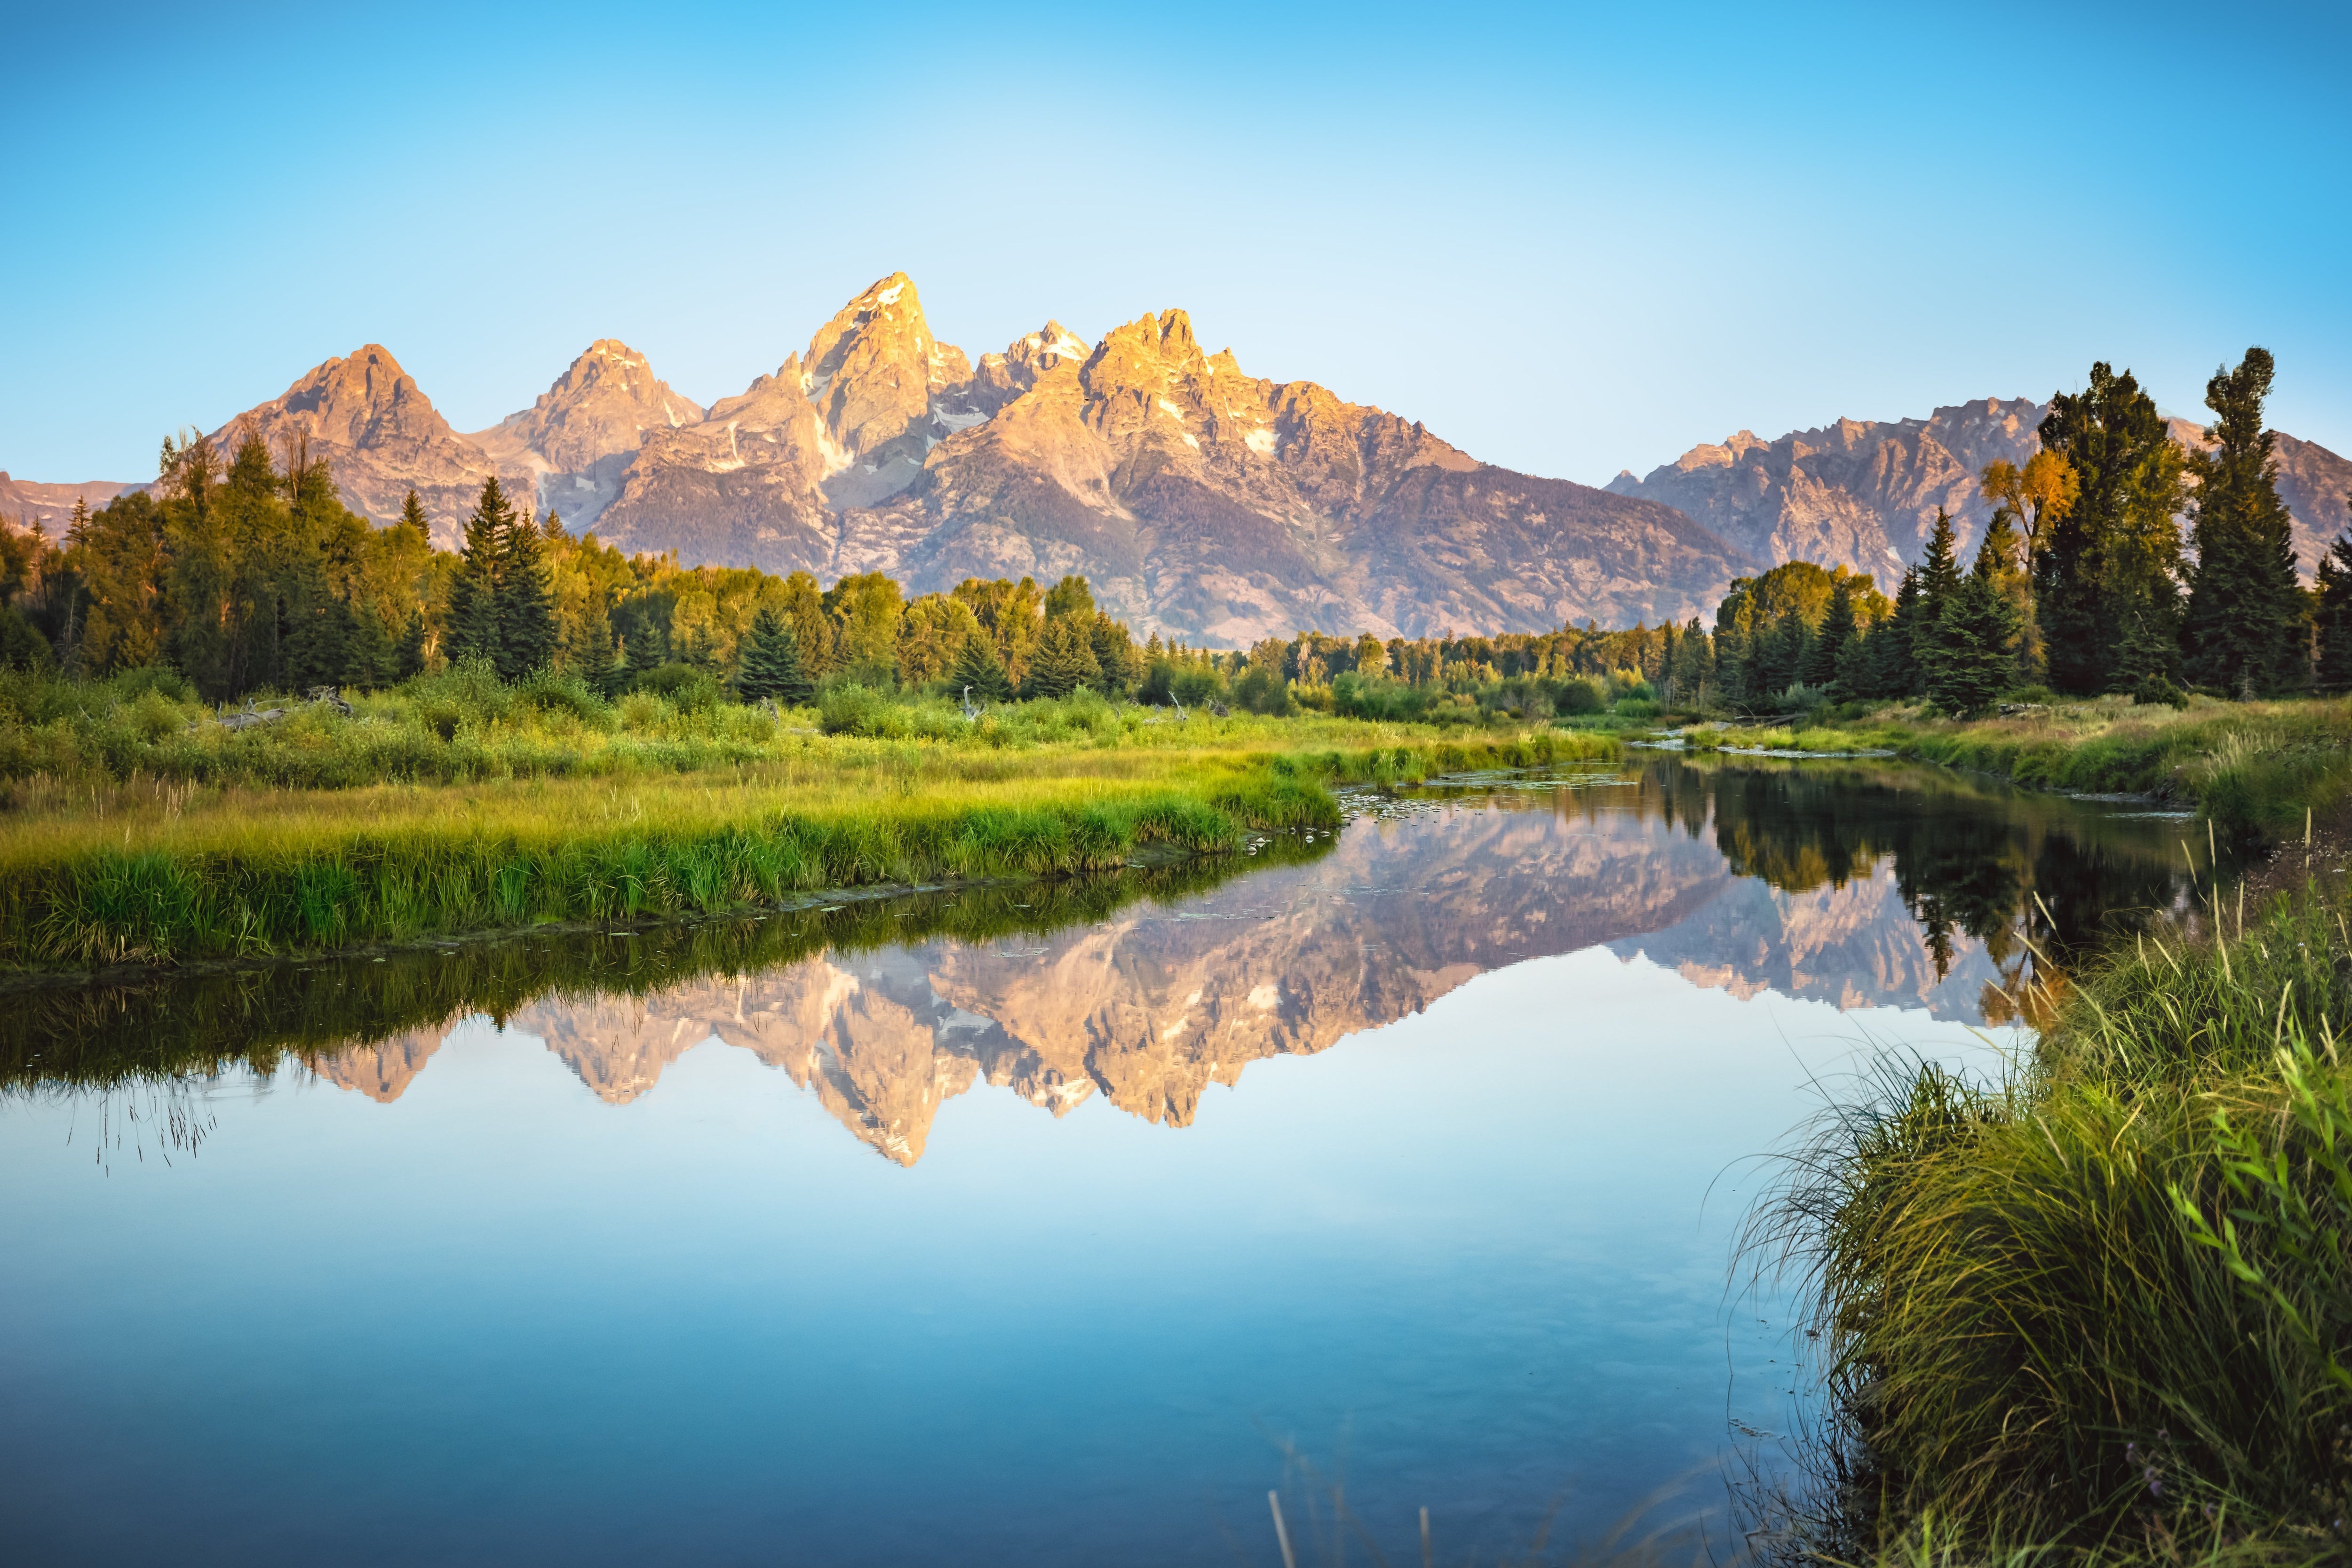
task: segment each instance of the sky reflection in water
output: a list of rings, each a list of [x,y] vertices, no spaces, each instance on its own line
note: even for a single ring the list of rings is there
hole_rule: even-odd
[[[1409,1557],[1420,1504],[1449,1552],[1523,1546],[1556,1505],[1561,1537],[1595,1536],[1664,1480],[1697,1474],[1673,1510],[1719,1509],[1729,1421],[1778,1431],[1790,1418],[1783,1328],[1725,1302],[1728,1239],[1756,1177],[1738,1158],[1778,1144],[1877,1040],[1948,1055],[1987,1052],[1968,1026],[2002,1016],[2032,941],[2052,953],[2175,897],[2179,826],[1886,769],[1696,766],[1660,758],[1610,784],[1439,791],[1357,819],[1329,847],[1208,887],[1090,890],[1082,923],[1040,931],[1031,890],[830,916],[837,929],[789,921],[209,983],[133,1000],[16,1007],[1,1137],[0,1279],[0,1535],[39,1562],[1164,1562],[1275,1560],[1263,1492],[1286,1480],[1281,1440],[1346,1476],[1349,1503],[1393,1557]],[[311,1055],[263,1079],[239,1067],[176,1091],[109,1070],[143,1051],[187,1064],[284,1047]],[[151,1119],[174,1100],[207,1131],[193,1152]]]

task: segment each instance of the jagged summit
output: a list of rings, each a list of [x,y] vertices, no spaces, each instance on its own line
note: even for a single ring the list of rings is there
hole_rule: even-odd
[[[652,432],[700,424],[706,411],[657,378],[646,358],[619,341],[607,338],[593,342],[531,406],[470,437],[506,469],[522,468],[535,476],[537,503],[583,524],[593,522],[617,492],[619,478]]]
[[[370,342],[348,356],[330,359],[299,378],[278,398],[256,406],[223,424],[211,437],[215,445],[233,445],[248,428],[277,453],[305,442],[313,457],[326,458],[349,505],[379,521],[398,517],[409,489],[416,489],[431,521],[436,542],[452,544],[485,479],[493,471],[528,495],[533,476],[525,465],[499,463],[477,443],[455,432],[385,347]]]

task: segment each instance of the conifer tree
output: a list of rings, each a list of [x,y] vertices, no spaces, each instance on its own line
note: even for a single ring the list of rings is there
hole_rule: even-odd
[[[1009,684],[1003,666],[990,637],[983,632],[976,631],[966,637],[947,676],[952,692],[961,697],[968,690],[973,700],[1003,700],[1009,691]]]
[[[1135,647],[1128,626],[1097,608],[1089,616],[1088,639],[1103,689],[1108,691],[1125,691],[1142,679],[1143,662]]]
[[[1918,671],[1918,687],[1932,700],[1944,651],[1945,613],[1958,595],[1963,578],[1956,559],[1956,532],[1948,514],[1940,507],[1918,570],[1918,598],[1916,616],[1910,630],[1910,656]]]
[[[445,648],[452,665],[476,659],[497,661],[500,653],[499,595],[504,539],[514,516],[494,474],[486,480],[479,500],[465,525],[458,566],[450,586]]]
[[[2013,645],[2019,627],[2019,616],[2002,590],[2000,580],[2000,561],[1995,552],[1980,549],[1975,569],[1947,592],[1929,656],[1923,660],[1929,699],[1947,712],[1970,716],[1988,710],[2010,684],[2013,675]]]
[[[498,668],[501,679],[513,682],[553,663],[558,642],[558,630],[544,558],[545,538],[528,507],[510,517],[500,541],[500,567],[498,584]]]
[[[803,670],[796,635],[788,620],[772,609],[764,606],[756,615],[745,642],[736,685],[746,700],[771,700],[786,706],[804,704],[813,699],[814,688]]]
[[[2352,529],[2338,536],[2329,552],[2318,562],[2316,605],[2318,644],[2318,682],[2322,689],[2332,694],[2352,689]]]
[[[398,660],[395,647],[383,621],[371,605],[358,605],[348,609],[351,629],[344,649],[344,667],[340,684],[360,689],[376,689],[391,685],[396,677]]]
[[[2270,694],[2304,684],[2305,607],[2291,543],[2291,517],[2277,493],[2273,433],[2263,427],[2263,406],[2275,374],[2272,354],[2254,346],[2233,371],[2224,366],[2209,381],[2205,401],[2217,416],[2209,432],[2213,446],[2189,458],[2189,467],[2197,478],[2195,536],[2198,553],[2182,634],[2191,679],[2208,686]]]
[[[654,619],[649,608],[640,605],[625,639],[625,672],[631,682],[669,661],[667,630]]]
[[[413,530],[418,538],[429,541],[430,532],[428,521],[416,491],[413,488],[406,492],[399,525]]]
[[[1088,624],[1074,613],[1048,619],[1034,652],[1023,689],[1025,695],[1052,698],[1066,697],[1083,685],[1099,689],[1103,676],[1092,652]]]
[[[1849,575],[1838,577],[1821,626],[1807,651],[1801,678],[1808,688],[1832,688],[1838,684],[1840,668],[1850,644],[1856,639],[1856,624]]]
[[[427,628],[421,610],[413,610],[395,651],[394,667],[396,679],[404,679],[424,673],[427,641]]]
[[[599,598],[586,605],[584,633],[577,656],[583,678],[600,695],[609,699],[617,692],[627,673],[617,661],[610,613]]]
[[[1892,615],[1872,636],[1873,669],[1874,695],[1888,698],[1906,698],[1922,695],[1924,689],[1916,649],[1924,616],[1921,575],[1916,566],[1906,569],[1895,599]]]
[[[2180,454],[2159,411],[2128,372],[2118,374],[2104,361],[2094,364],[2084,392],[2056,395],[2038,431],[2045,448],[2059,455],[2076,474],[2074,502],[2053,519],[2035,544],[2032,564],[2035,612],[2051,684],[2060,691],[2087,693],[2109,689],[2123,679],[2123,645],[2128,633],[2137,658],[2155,658],[2178,618],[2179,535],[2174,519],[2180,507]]]

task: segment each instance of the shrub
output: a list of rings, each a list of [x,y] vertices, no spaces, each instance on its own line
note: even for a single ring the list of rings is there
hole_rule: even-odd
[[[1607,706],[1605,690],[1601,683],[1590,677],[1580,677],[1562,684],[1556,700],[1559,713],[1572,716],[1598,713]]]
[[[612,706],[581,674],[544,668],[532,673],[515,688],[515,698],[532,708],[548,712],[567,712],[590,724],[604,728],[612,719]]]
[[[634,683],[636,689],[663,697],[677,713],[701,713],[717,705],[722,693],[715,676],[699,667],[680,663],[668,663],[640,674]]]

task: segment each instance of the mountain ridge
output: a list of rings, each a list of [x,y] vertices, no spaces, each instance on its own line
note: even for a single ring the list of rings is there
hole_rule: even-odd
[[[1977,478],[1987,462],[2029,457],[2046,403],[1985,397],[1897,420],[1840,420],[1766,441],[1747,429],[1599,489],[1486,465],[1414,422],[1305,382],[1250,377],[1228,348],[1209,353],[1181,309],[1147,313],[1089,342],[1055,321],[975,360],[932,335],[913,280],[895,271],[855,296],[772,372],[705,407],[662,382],[645,355],[609,337],[592,342],[530,405],[480,431],[457,432],[382,344],[328,360],[213,432],[223,442],[249,428],[275,447],[325,456],[353,510],[386,522],[415,488],[437,543],[452,548],[486,477],[625,551],[830,577],[880,570],[925,593],[969,577],[1087,575],[1104,605],[1143,631],[1228,647],[1306,630],[1421,636],[1452,629],[1542,630],[1589,619],[1619,626],[1710,614],[1732,579],[1790,559],[1852,567],[1891,582],[1920,554],[1938,509],[1951,512],[1968,550],[1987,521]],[[2346,523],[2352,460],[2280,432],[2280,482],[2305,574]],[[0,475],[0,510],[58,531],[77,495],[97,506],[131,485],[37,486]],[[2176,438],[2194,444],[2202,427],[2175,419]]]

